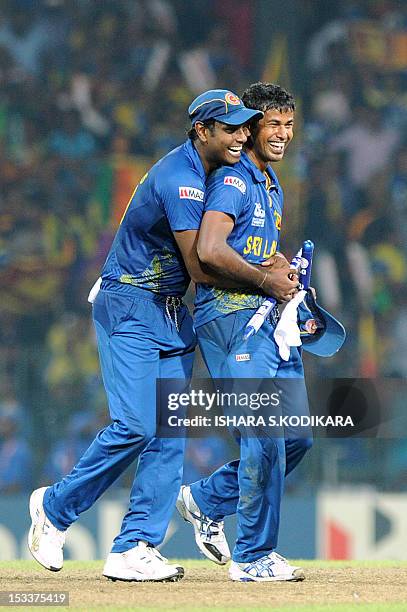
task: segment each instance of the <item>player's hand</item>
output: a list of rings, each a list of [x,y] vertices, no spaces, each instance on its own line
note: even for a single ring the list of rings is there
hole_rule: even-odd
[[[319,328],[320,327],[316,319],[308,319],[304,324],[303,326],[306,332],[310,334],[315,334]]]
[[[276,252],[275,254],[270,257],[260,264],[263,267],[270,267],[272,266],[276,268],[289,268],[289,263],[283,254],[279,252]]]
[[[261,288],[266,294],[272,296],[280,303],[290,301],[298,292],[299,279],[297,274],[288,267],[278,267],[272,266],[267,272],[265,281]]]

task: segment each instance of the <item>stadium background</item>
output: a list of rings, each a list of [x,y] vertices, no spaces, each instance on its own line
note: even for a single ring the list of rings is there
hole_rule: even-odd
[[[285,190],[283,249],[291,255],[303,238],[312,238],[318,247],[313,279],[322,303],[346,324],[349,340],[338,356],[329,360],[306,359],[309,377],[391,377],[405,380],[407,372],[407,312],[406,269],[407,245],[407,8],[395,0],[345,0],[337,4],[323,0],[221,0],[104,0],[11,0],[0,3],[0,285],[0,560],[26,555],[22,538],[28,526],[26,499],[31,487],[56,480],[69,470],[107,417],[86,295],[98,274],[121,214],[136,183],[150,164],[185,139],[186,108],[193,97],[209,87],[227,87],[239,93],[250,83],[260,79],[279,82],[295,93],[298,103],[296,135],[283,164],[277,168]],[[358,558],[407,558],[407,429],[400,429],[395,418],[385,438],[317,439],[313,450],[288,480],[281,543],[282,553],[295,557]],[[68,553],[74,558],[103,556],[123,512],[131,471],[73,528]],[[220,439],[188,444],[185,482],[209,472],[236,452],[232,445]],[[187,533],[175,516],[164,552],[174,556],[194,556]],[[404,408],[405,394],[385,408],[396,415]],[[207,374],[198,359],[197,375]]]

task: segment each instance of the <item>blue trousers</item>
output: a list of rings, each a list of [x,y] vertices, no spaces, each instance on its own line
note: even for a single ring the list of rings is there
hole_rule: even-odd
[[[299,438],[298,432],[287,427],[277,438],[264,435],[240,435],[237,439],[240,445],[240,458],[221,467],[210,476],[191,485],[192,494],[200,509],[212,519],[218,521],[229,515],[237,513],[237,537],[232,557],[237,562],[250,562],[270,553],[277,545],[280,516],[280,508],[284,487],[284,477],[295,468],[312,444],[311,430],[302,431]],[[284,405],[284,415],[308,415],[309,411],[301,355],[297,348],[292,348],[289,362],[282,361],[273,337],[274,325],[267,320],[258,332],[246,342],[242,341],[243,331],[254,310],[242,310],[222,317],[197,328],[198,340],[204,360],[212,377],[229,379],[254,378],[296,378],[295,384],[286,388],[293,395]]]
[[[179,378],[182,388],[187,387],[191,376],[196,338],[187,308],[183,304],[178,311],[178,332],[173,319],[166,312],[165,299],[143,290],[125,286],[114,290],[101,290],[94,303],[93,314],[103,379],[112,423],[97,434],[96,438],[71,472],[61,481],[48,488],[44,497],[44,509],[51,522],[60,530],[66,530],[81,513],[88,509],[134,460],[140,457],[131,492],[129,510],[123,521],[120,534],[114,539],[113,552],[122,552],[133,547],[138,540],[144,540],[154,545],[162,543],[172,514],[181,483],[184,448],[183,438],[161,439],[156,437],[156,378]]]

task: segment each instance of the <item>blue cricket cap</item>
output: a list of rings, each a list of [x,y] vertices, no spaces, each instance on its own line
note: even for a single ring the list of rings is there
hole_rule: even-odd
[[[222,123],[235,126],[243,124],[255,117],[261,118],[264,112],[246,108],[240,98],[235,94],[228,90],[215,89],[207,91],[199,95],[191,104],[188,109],[188,113],[193,126],[197,121],[202,122],[210,119],[214,119]]]
[[[344,326],[334,317],[317,303],[310,289],[308,290],[306,296],[298,309],[301,329],[301,324],[313,317],[318,323],[318,330],[313,334],[301,332],[301,338],[303,349],[318,356],[325,357],[333,356],[342,346],[346,338],[346,332]]]

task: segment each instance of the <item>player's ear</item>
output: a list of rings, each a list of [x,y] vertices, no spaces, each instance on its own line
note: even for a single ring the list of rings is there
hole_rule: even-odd
[[[195,124],[195,130],[199,140],[201,143],[206,144],[208,141],[208,130],[207,126],[204,125],[204,123],[197,121]]]
[[[251,121],[246,124],[248,131],[246,146],[249,148],[253,148],[255,139],[257,135],[259,128],[258,123],[258,119],[256,119]]]

